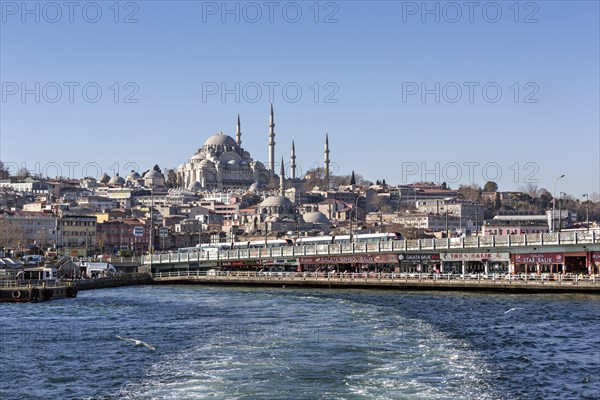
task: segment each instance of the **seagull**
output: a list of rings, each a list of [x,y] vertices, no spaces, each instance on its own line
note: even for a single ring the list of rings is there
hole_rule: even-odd
[[[151,350],[155,350],[155,347],[152,346],[140,340],[132,338],[127,338],[116,335],[117,338],[121,340],[134,342],[136,346],[138,346],[142,345],[146,347]]]
[[[504,313],[506,314],[516,310],[522,310],[525,308],[512,308],[508,310]]]

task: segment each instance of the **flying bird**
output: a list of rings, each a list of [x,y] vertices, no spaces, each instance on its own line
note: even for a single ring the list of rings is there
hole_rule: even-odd
[[[506,314],[512,312],[516,310],[522,310],[525,308],[512,308],[508,310],[504,313]]]
[[[131,338],[127,338],[116,335],[117,338],[121,340],[134,342],[136,346],[140,346],[142,345],[146,347],[151,350],[155,350],[155,347],[152,346],[147,343],[137,339]]]

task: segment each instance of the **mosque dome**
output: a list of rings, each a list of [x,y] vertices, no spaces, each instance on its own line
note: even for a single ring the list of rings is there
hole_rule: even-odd
[[[125,180],[117,174],[109,180],[108,184],[111,185],[123,185],[125,184]]]
[[[274,195],[267,198],[261,202],[260,206],[263,207],[283,207],[292,208],[293,210],[294,206],[293,203],[287,198],[283,196]]]
[[[261,190],[262,190],[263,185],[261,185],[257,182],[252,183],[248,189],[248,190],[252,192],[257,192]]]
[[[191,158],[191,161],[194,162],[199,162],[206,159],[206,156],[200,152],[196,152]]]
[[[331,225],[331,223],[327,217],[322,213],[318,211],[313,211],[315,212],[309,212],[302,215],[303,220],[307,223],[315,224],[330,225]]]
[[[157,171],[152,169],[152,170],[147,171],[144,175],[144,178],[162,178],[162,175]]]
[[[231,137],[221,132],[221,133],[212,136],[208,138],[204,144],[204,146],[214,145],[221,146],[221,145],[226,146],[237,146],[237,144],[235,140]]]
[[[127,177],[127,180],[135,180],[140,178],[140,174],[135,171],[133,169]]]

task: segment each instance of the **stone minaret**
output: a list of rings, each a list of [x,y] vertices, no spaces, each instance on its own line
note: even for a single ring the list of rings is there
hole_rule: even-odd
[[[291,154],[290,161],[291,175],[291,179],[296,179],[296,161],[295,148],[294,141],[292,141]]]
[[[241,125],[239,113],[237,117],[236,134],[236,141],[237,145],[241,147],[242,140],[241,139],[242,132],[241,131]]]
[[[273,107],[271,103],[270,113],[269,136],[269,169],[272,175],[274,175],[275,168],[274,164],[275,150],[275,136],[274,127],[275,127],[274,118]]]
[[[285,187],[284,183],[285,177],[284,160],[282,155],[281,164],[279,177],[280,179],[280,190],[281,196],[284,196],[285,192]]]
[[[328,135],[326,131],[325,145],[324,154],[324,175],[325,183],[327,187],[328,190],[329,188],[330,169],[330,165],[329,152],[330,154],[329,146]]]

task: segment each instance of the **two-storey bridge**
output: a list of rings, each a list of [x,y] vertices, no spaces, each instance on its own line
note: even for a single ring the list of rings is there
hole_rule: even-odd
[[[151,270],[155,281],[177,281],[223,283],[267,283],[277,279],[277,284],[351,285],[356,283],[380,286],[381,281],[394,286],[404,279],[404,287],[410,282],[422,281],[441,287],[440,282],[447,287],[457,287],[455,282],[477,281],[480,288],[491,284],[498,288],[500,281],[506,279],[511,287],[523,283],[562,286],[567,282],[579,286],[589,284],[598,289],[600,258],[600,234],[597,230],[546,234],[506,235],[439,239],[402,240],[375,242],[363,242],[225,250],[212,253],[168,253],[143,256],[142,263]]]

